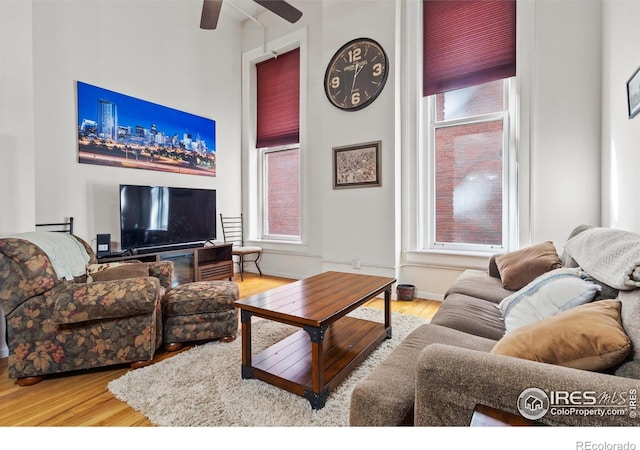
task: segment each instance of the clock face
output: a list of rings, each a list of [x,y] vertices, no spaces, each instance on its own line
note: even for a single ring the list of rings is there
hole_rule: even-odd
[[[328,98],[333,105],[343,110],[354,111],[364,108],[373,102],[381,92],[386,82],[388,74],[388,58],[381,46],[376,42],[367,38],[360,38],[350,41],[338,50],[329,63],[325,75],[325,91]]]

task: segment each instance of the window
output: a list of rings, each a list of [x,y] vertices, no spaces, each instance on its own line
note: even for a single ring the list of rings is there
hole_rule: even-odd
[[[479,85],[438,94],[427,98],[426,105],[428,121],[428,149],[430,165],[428,163],[429,197],[427,215],[427,235],[428,249],[438,249],[492,251],[506,246],[508,237],[509,173],[509,144],[510,84],[508,80],[499,80]]]
[[[259,197],[261,216],[261,235],[263,239],[299,241],[301,237],[300,190],[300,139],[299,135],[300,123],[300,49],[295,49],[281,55],[256,64],[256,109],[257,119],[256,146],[260,159],[260,176],[262,180]]]
[[[297,145],[280,148],[262,148],[263,173],[264,184],[263,188],[264,194],[263,201],[265,213],[263,217],[263,234],[265,238],[272,239],[285,240],[300,237],[300,151]]]
[[[425,179],[422,230],[423,248],[455,251],[494,252],[507,247],[512,238],[513,221],[510,217],[510,209],[515,201],[515,171],[511,165],[515,151],[513,126],[515,109],[513,79],[516,70],[515,37],[516,2],[512,0],[462,0],[454,2],[423,0],[423,99],[425,150],[423,173]]]

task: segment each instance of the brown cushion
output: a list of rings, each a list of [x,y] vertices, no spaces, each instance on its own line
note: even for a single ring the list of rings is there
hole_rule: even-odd
[[[492,353],[585,370],[605,370],[623,361],[631,350],[631,343],[622,326],[620,316],[621,302],[617,300],[603,300],[596,302],[582,305],[512,331],[498,342],[491,352]]]
[[[91,277],[94,282],[109,281],[128,279],[128,278],[145,277],[149,276],[149,266],[143,263],[139,264],[134,263],[132,264],[125,264],[99,271],[91,274]]]
[[[484,271],[472,269],[468,269],[461,273],[452,285],[448,289],[445,294],[445,300],[450,294],[458,293],[488,301],[498,304],[505,298],[514,293],[504,288],[500,279],[490,276]]]
[[[431,323],[489,339],[498,340],[505,334],[504,322],[497,306],[494,302],[488,301],[462,294],[454,293],[446,297],[442,304],[432,319]]]
[[[560,259],[552,242],[548,241],[495,257],[496,266],[497,265],[504,288],[510,290],[519,290],[539,276],[551,270],[562,267]]]

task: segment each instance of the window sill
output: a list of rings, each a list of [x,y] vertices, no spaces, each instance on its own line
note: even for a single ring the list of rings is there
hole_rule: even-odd
[[[428,251],[413,250],[404,252],[405,264],[410,265],[441,268],[472,269],[487,270],[489,260],[492,254],[467,252],[443,251]]]
[[[246,242],[247,245],[253,245],[260,246],[264,251],[272,253],[282,253],[291,254],[308,255],[308,245],[300,242],[280,240],[251,240]]]

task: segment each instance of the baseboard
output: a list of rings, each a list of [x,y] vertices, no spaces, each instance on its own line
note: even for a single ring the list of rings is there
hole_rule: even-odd
[[[431,300],[438,301],[442,302],[444,298],[444,294],[420,290],[416,290],[415,294],[415,298],[426,299]],[[286,272],[268,272],[263,271],[263,275],[268,276],[297,280],[302,279],[307,277],[304,275]],[[392,300],[397,300],[397,295],[394,287],[392,291]],[[257,275],[259,273],[256,271],[245,270],[245,273],[250,272]],[[384,294],[380,294],[378,297],[382,298]],[[236,275],[240,275],[237,272]]]
[[[263,270],[262,272],[264,276],[269,276],[273,277],[291,279],[296,280],[300,280],[306,277],[299,274],[297,274],[286,272],[266,272]],[[243,273],[250,273],[258,275],[258,271],[250,270],[245,269]],[[239,272],[235,272],[235,276],[239,276]]]
[[[418,290],[415,295],[417,298],[433,300],[442,302],[444,298],[444,295],[426,291]]]

